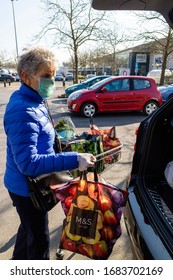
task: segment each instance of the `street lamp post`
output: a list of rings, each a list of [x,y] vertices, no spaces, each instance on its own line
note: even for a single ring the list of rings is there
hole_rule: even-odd
[[[11,0],[12,6],[13,16],[14,28],[15,38],[16,50],[17,60],[19,55],[18,54],[18,49],[17,34],[16,25],[15,16],[14,3],[13,3],[15,0]],[[17,1],[19,0],[16,0]]]

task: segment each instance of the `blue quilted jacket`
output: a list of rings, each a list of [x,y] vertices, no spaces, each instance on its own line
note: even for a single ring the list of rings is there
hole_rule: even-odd
[[[74,169],[78,167],[77,154],[76,152],[59,153],[56,154],[53,148],[55,135],[53,126],[49,119],[48,113],[42,98],[33,90],[24,84],[22,84],[19,90],[15,91],[11,96],[4,115],[4,127],[7,138],[7,149],[6,168],[4,178],[4,183],[6,187],[10,192],[23,196],[29,196],[26,176],[30,176],[35,177],[39,175],[57,171],[68,170]]]

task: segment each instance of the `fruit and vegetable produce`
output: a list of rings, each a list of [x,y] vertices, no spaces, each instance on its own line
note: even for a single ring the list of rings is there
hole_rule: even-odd
[[[111,253],[114,245],[121,234],[121,229],[120,220],[127,200],[128,194],[127,192],[121,191],[111,184],[106,182],[100,175],[98,175],[99,182],[93,181],[93,172],[87,174],[87,181],[83,179],[74,179],[67,185],[61,187],[56,190],[56,195],[58,200],[61,201],[64,212],[66,216],[63,223],[63,228],[60,241],[60,248],[81,254],[93,259],[107,259]]]

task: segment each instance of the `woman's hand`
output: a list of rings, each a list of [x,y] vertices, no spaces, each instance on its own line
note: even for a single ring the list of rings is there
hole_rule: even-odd
[[[78,153],[78,163],[79,163],[78,167],[79,171],[83,171],[87,169],[89,167],[93,167],[95,162],[96,162],[96,158],[91,154],[87,153]]]

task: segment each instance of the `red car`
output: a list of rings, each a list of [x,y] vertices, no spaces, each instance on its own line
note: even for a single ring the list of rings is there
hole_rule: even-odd
[[[162,100],[161,93],[157,90],[157,86],[154,79],[146,77],[140,76],[111,76],[95,84],[88,89],[84,89],[76,91],[71,94],[67,100],[68,108],[70,112],[80,113],[82,115],[86,117],[92,116],[99,112],[106,112],[129,111],[143,111],[147,116],[162,105]]]

